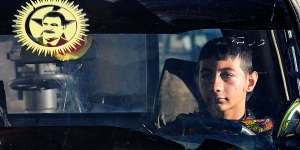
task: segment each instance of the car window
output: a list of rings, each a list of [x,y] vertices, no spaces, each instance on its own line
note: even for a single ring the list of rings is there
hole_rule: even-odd
[[[92,40],[91,46],[83,57],[75,60],[62,61],[50,56],[39,55],[21,46],[12,35],[4,35],[0,36],[1,55],[0,59],[1,79],[4,83],[6,98],[6,104],[8,116],[3,118],[5,126],[39,126],[90,125],[94,126],[104,125],[134,128],[151,133],[158,130],[159,135],[181,135],[183,131],[186,135],[201,134],[205,135],[201,140],[203,141],[207,135],[216,134],[234,135],[239,134],[254,135],[267,130],[269,136],[273,136],[274,124],[279,125],[282,119],[280,115],[285,109],[282,104],[287,103],[297,97],[298,90],[297,67],[298,47],[286,48],[287,42],[282,34],[288,35],[292,31],[278,30],[248,30],[200,29],[186,32],[170,34],[90,34],[89,36]],[[203,48],[209,41],[226,37],[234,37],[236,41],[231,41],[238,45],[242,44],[251,49],[253,57],[253,70],[257,71],[258,75],[257,83],[253,91],[246,95],[246,113],[252,112],[247,118],[253,114],[255,119],[245,120],[244,127],[229,119],[210,117],[209,112],[209,106],[197,84],[201,84],[196,78],[197,73],[198,59],[202,54]],[[258,127],[254,126],[255,122],[262,122],[263,127],[259,128],[259,132],[254,132]],[[187,121],[183,130],[181,121]],[[292,66],[287,65],[293,60]],[[209,117],[199,118],[204,115]]]
[[[3,46],[1,51],[3,54],[1,60],[1,69],[6,70],[1,76],[4,81],[6,92],[8,113],[43,113],[48,112],[57,113],[66,112],[70,113],[91,112],[144,112],[146,109],[146,65],[147,67],[145,43],[146,36],[142,34],[138,35],[124,35],[126,34],[112,35],[107,34],[105,35],[91,35],[92,39],[92,45],[85,57],[77,61],[58,62],[54,60],[50,60],[46,63],[42,62],[50,58],[48,57],[35,55],[21,47],[12,36],[1,36]]]
[[[239,30],[230,30],[209,29],[205,30],[196,30],[175,34],[154,34],[151,39],[145,34],[96,34],[90,35],[93,41],[91,47],[86,55],[81,59],[73,61],[58,61],[52,58],[37,55],[21,47],[11,35],[5,35],[1,36],[2,46],[1,70],[8,70],[3,72],[1,76],[4,81],[7,98],[7,105],[8,113],[109,113],[132,112],[151,112],[156,105],[157,97],[159,86],[158,78],[156,82],[149,82],[149,76],[158,77],[163,80],[163,69],[168,59],[175,58],[186,61],[196,62],[203,46],[209,40],[220,37],[230,35],[238,37],[243,43],[253,47],[254,51],[254,66],[257,70],[259,74],[259,81],[252,97],[254,99],[263,99],[271,104],[269,109],[263,109],[260,102],[249,101],[249,107],[253,107],[261,116],[272,115],[271,109],[278,107],[277,102],[284,100],[284,93],[281,91],[282,85],[280,70],[276,65],[277,61],[277,57],[274,52],[273,42],[267,31],[259,30],[255,31]],[[159,72],[151,70],[149,60],[159,65]],[[157,52],[159,58],[156,63],[152,60],[156,57],[149,55],[149,49]],[[275,95],[271,93],[274,91],[279,94]],[[149,87],[152,87],[152,91],[149,91]],[[157,43],[153,42],[157,39]]]
[[[178,34],[160,34],[159,37],[159,42],[160,70],[162,70],[166,59],[171,58],[175,58],[194,61],[197,61],[200,52],[202,47],[203,47],[206,42],[214,38],[221,37],[222,35],[221,30],[219,29],[207,29],[205,30],[198,30],[186,32]]]
[[[0,6],[0,82],[0,147],[16,149],[27,147],[35,148],[48,147],[71,149],[75,147],[97,149],[108,146],[130,149],[137,145],[138,149],[156,149],[155,144],[160,145],[160,149],[213,149],[217,148],[226,149],[293,149],[299,146],[300,124],[300,74],[299,70],[300,60],[298,25],[299,16],[298,7],[295,0],[286,1],[280,0],[245,1],[233,0],[224,1],[218,0],[185,1],[181,0],[135,0],[131,1],[119,0],[78,1],[66,0],[43,0],[20,2],[12,0]]]

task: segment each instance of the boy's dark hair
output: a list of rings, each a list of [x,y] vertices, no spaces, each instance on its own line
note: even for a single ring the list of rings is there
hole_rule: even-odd
[[[252,64],[252,49],[240,39],[233,37],[220,37],[222,38],[217,38],[209,41],[205,44],[200,53],[198,60],[198,65],[201,60],[207,59],[211,59],[212,58],[218,60],[224,60],[228,57],[232,58],[236,58],[238,56],[240,57],[242,62],[241,67],[244,71],[246,73],[250,73],[253,71]]]

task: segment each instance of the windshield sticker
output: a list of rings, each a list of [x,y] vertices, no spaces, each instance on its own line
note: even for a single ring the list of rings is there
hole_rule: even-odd
[[[77,59],[84,55],[91,45],[91,37],[86,35],[88,25],[87,22],[88,20],[85,13],[83,13],[83,9],[79,9],[79,5],[74,5],[74,2],[69,2],[66,0],[40,0],[34,1],[26,2],[26,6],[21,6],[22,10],[18,10],[18,14],[14,16],[17,18],[12,21],[16,23],[13,26],[16,36],[14,36],[20,40],[17,41],[22,43],[22,46],[26,46],[26,50],[30,50],[34,53],[45,56],[50,55],[61,61]]]

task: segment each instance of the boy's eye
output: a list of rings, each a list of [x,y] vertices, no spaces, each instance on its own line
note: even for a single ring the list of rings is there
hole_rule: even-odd
[[[200,76],[201,79],[205,79],[206,80],[210,79],[211,75],[210,73],[206,72],[205,73],[201,73]]]
[[[234,75],[231,73],[223,73],[222,72],[221,77],[226,79],[232,77]]]

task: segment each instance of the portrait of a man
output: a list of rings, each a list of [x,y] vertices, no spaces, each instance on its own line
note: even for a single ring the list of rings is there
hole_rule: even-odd
[[[20,39],[27,48],[27,50],[32,50],[32,52],[38,55],[43,54],[45,56],[50,55],[55,58],[62,61],[68,60],[77,59],[84,55],[87,50],[91,45],[91,38],[84,32],[89,31],[85,28],[90,25],[86,24],[87,19],[84,16],[87,14],[81,13],[82,9],[78,10],[77,7],[73,6],[66,2],[54,1],[49,4],[47,0],[47,4],[37,3],[33,4],[35,9],[31,10],[27,10],[21,13],[27,15],[20,15],[17,20],[13,20],[18,23],[17,28],[15,32],[18,32]]]
[[[65,18],[62,14],[58,12],[52,11],[53,12],[49,12],[43,17],[42,22],[42,28],[43,30],[39,39],[39,42],[49,47],[53,47],[62,45],[66,43],[67,41],[65,37],[64,32],[67,23],[68,23]]]
[[[32,20],[37,23],[41,27],[41,31],[40,34],[36,35],[36,42],[44,46],[51,47],[55,47],[60,46],[68,42],[68,41],[65,34],[67,28],[70,23],[74,22],[74,20],[67,20],[63,14],[55,9],[55,10],[50,11],[45,14],[40,18],[33,18]],[[31,32],[37,32],[33,30],[32,30]]]

